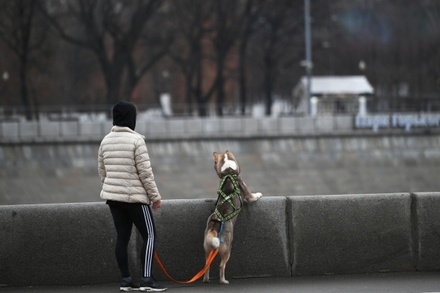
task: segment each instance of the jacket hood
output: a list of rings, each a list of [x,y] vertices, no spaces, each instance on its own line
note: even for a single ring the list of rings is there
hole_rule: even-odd
[[[133,103],[125,102],[120,102],[113,106],[113,125],[117,126],[128,127],[133,130],[135,129],[136,123],[136,118],[137,112],[136,108]]]

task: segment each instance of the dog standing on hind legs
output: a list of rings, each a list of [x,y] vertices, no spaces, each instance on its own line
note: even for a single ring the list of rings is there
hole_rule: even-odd
[[[239,164],[232,153],[228,150],[224,153],[213,152],[214,164],[214,168],[220,179],[220,184],[217,192],[218,196],[214,213],[209,216],[205,231],[204,245],[205,255],[207,259],[211,251],[218,248],[221,259],[219,268],[220,278],[220,282],[226,284],[230,284],[225,278],[225,267],[230,257],[232,245],[234,224],[235,224],[243,203],[243,200],[249,203],[257,200],[263,195],[260,193],[251,193],[246,185],[239,175],[240,171]],[[204,275],[204,283],[209,282],[209,267]]]

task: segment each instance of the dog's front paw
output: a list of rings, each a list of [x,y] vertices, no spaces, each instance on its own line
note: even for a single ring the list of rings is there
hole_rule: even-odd
[[[262,194],[261,192],[258,192],[253,194],[256,200],[260,199],[263,195]]]
[[[262,193],[258,192],[257,193],[253,193],[249,194],[252,196],[248,196],[246,199],[246,202],[251,203],[251,202],[255,202],[256,201],[262,197]]]

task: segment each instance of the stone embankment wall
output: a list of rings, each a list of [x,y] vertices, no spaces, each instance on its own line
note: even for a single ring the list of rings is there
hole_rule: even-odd
[[[261,192],[267,196],[286,196],[332,194],[382,193],[407,192],[427,192],[440,190],[439,170],[440,162],[440,134],[404,133],[396,134],[384,133],[359,135],[355,134],[316,136],[197,139],[149,140],[147,142],[158,186],[164,199],[182,199],[211,198],[216,196],[218,180],[213,168],[212,152],[230,150],[234,152],[241,166],[242,176],[252,190]],[[99,139],[88,142],[15,143],[0,144],[0,204],[62,203],[75,202],[94,202],[100,200],[99,195],[101,183],[97,173],[97,155],[99,144]]]

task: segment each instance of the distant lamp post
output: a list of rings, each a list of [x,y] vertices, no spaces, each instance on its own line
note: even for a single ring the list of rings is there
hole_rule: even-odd
[[[307,80],[306,91],[306,95],[308,106],[308,111],[310,115],[312,110],[311,99],[311,87],[312,65],[312,61],[311,38],[311,31],[310,8],[310,0],[304,0],[304,5],[305,23],[305,42],[306,58],[305,63]]]
[[[361,116],[366,116],[367,114],[367,98],[364,96],[360,96],[358,99],[358,104],[359,106],[358,111],[358,115]],[[363,72],[365,71],[367,66],[365,61],[364,60],[360,60],[358,66],[360,71]]]

